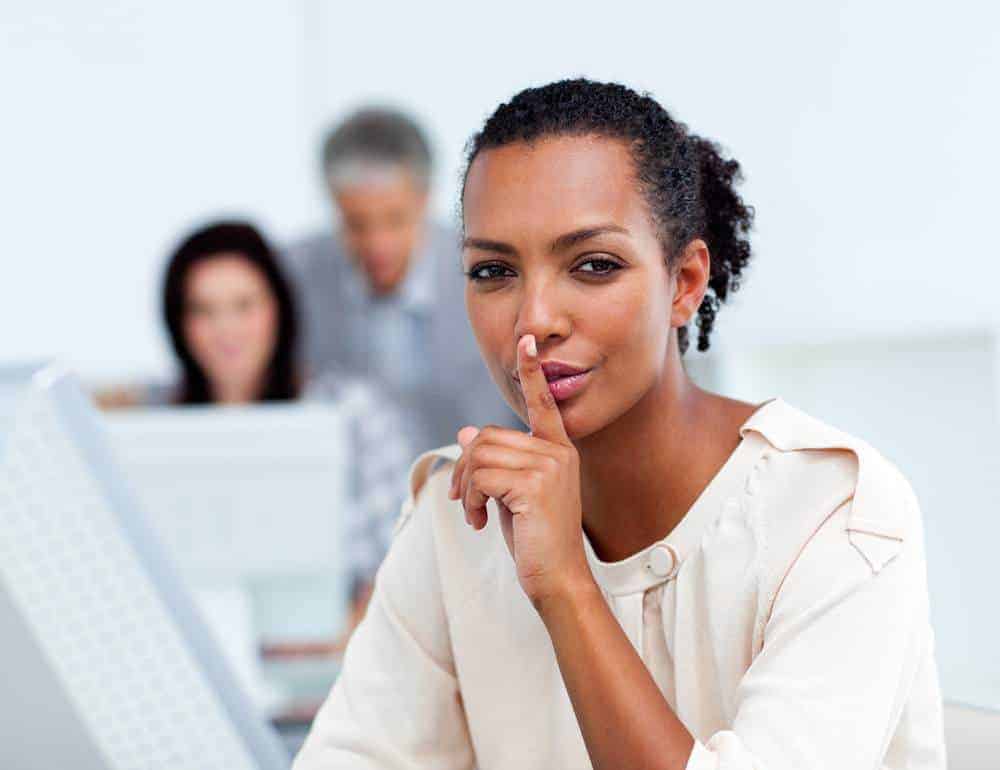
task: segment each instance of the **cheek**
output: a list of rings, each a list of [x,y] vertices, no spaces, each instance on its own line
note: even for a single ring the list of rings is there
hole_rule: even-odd
[[[420,232],[420,220],[412,216],[407,216],[399,222],[393,224],[392,232],[397,242],[406,243],[412,243]]]
[[[664,334],[663,327],[670,323],[652,293],[646,279],[623,283],[619,290],[601,298],[600,302],[591,303],[593,307],[599,311],[599,320],[596,326],[609,344],[617,348],[640,348],[650,343],[651,339]]]
[[[503,353],[506,347],[512,344],[512,332],[515,321],[512,315],[516,312],[511,301],[498,292],[483,294],[468,286],[466,292],[466,309],[482,358],[499,384],[505,379],[502,364]]]
[[[183,335],[193,357],[197,360],[203,359],[210,354],[213,334],[213,323],[206,318],[190,317],[183,322]]]
[[[249,313],[245,330],[248,339],[254,349],[263,352],[269,352],[276,342],[278,334],[278,316],[277,309],[272,302],[256,308]]]
[[[641,389],[649,384],[649,380],[660,372],[666,359],[666,350],[669,337],[669,313],[662,299],[646,279],[623,286],[621,291],[610,293],[599,303],[592,303],[601,312],[588,316],[589,335],[595,338],[607,357],[609,372],[618,381]]]
[[[363,249],[366,244],[370,239],[368,235],[370,230],[355,226],[345,228],[344,235],[348,248],[353,252]]]

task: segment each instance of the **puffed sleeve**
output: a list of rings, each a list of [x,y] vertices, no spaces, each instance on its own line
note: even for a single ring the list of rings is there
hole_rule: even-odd
[[[703,742],[697,740],[686,767],[690,770],[870,770],[881,766],[915,679],[933,660],[922,531],[915,501],[904,495],[900,500],[908,536],[900,541],[876,537],[862,547],[846,532],[850,500],[832,513],[809,539],[785,577],[764,630],[764,644],[738,686],[735,714],[729,729],[719,731]],[[940,707],[922,715],[925,745],[919,764],[908,766],[908,770],[943,770]]]
[[[438,563],[434,543],[432,502],[439,494],[422,494],[406,502],[390,551],[377,574],[372,599],[366,615],[349,642],[339,676],[294,763],[293,770],[332,770],[341,768],[398,770],[433,767],[445,770],[473,767],[474,758],[455,673],[441,591]],[[447,473],[436,473],[427,480],[427,487],[448,483]]]

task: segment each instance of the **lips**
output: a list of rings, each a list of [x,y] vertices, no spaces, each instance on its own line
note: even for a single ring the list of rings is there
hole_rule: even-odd
[[[591,369],[557,361],[547,361],[541,363],[542,371],[549,385],[549,390],[556,401],[563,401],[579,393],[588,382]],[[520,385],[519,377],[516,371],[512,374],[514,379]]]
[[[564,362],[556,361],[546,361],[541,363],[542,371],[547,381],[551,382],[561,378],[582,374],[590,370],[588,368],[575,366]],[[514,380],[520,382],[519,375],[516,369],[512,374]]]
[[[541,367],[547,381],[552,382],[553,380],[585,373],[588,369],[580,367],[576,367],[562,362],[552,361],[550,362],[542,362]]]

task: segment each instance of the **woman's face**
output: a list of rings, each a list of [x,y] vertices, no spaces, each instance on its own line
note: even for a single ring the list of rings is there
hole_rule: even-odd
[[[463,203],[465,234],[463,262],[467,275],[466,294],[467,310],[484,360],[507,402],[526,421],[526,410],[516,373],[516,343],[523,334],[535,335],[541,360],[570,437],[577,440],[603,429],[631,409],[663,377],[671,326],[687,323],[693,298],[674,304],[676,280],[672,278],[647,204],[637,186],[629,152],[624,142],[598,137],[557,137],[529,144],[517,143],[479,153],[468,172]]]
[[[230,394],[226,400],[232,400],[232,394],[246,394],[240,400],[252,400],[271,361],[278,334],[278,305],[263,272],[239,253],[221,253],[216,256],[197,262],[188,272],[185,283],[185,302],[183,332],[192,356],[205,374],[214,395]]]

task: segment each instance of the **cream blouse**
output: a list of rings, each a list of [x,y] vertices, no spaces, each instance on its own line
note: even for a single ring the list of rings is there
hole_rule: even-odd
[[[916,498],[904,477],[872,448],[776,399],[759,408],[740,430],[741,442],[677,527],[660,541],[618,563],[600,562],[585,538],[588,560],[611,608],[673,710],[697,740],[687,770],[866,770],[883,767],[917,770],[945,769],[941,702],[930,622],[922,525]],[[447,499],[450,471],[436,467],[458,459],[457,445],[426,453],[412,466],[410,499],[404,504],[393,545],[377,576],[372,604],[346,652],[342,671],[295,762],[294,770],[346,768],[507,768],[548,770],[591,766],[545,627],[519,586],[493,507],[487,528],[478,532],[465,524],[460,502]]]

